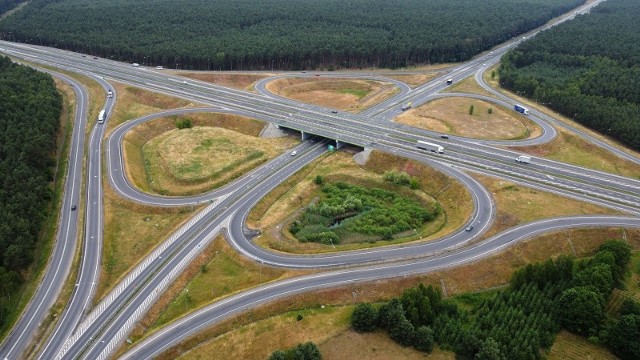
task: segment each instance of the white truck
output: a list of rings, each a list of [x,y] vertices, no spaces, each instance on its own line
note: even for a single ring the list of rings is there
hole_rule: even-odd
[[[98,123],[103,123],[106,117],[106,110],[104,109],[100,111],[98,118]]]
[[[444,148],[440,145],[423,141],[417,141],[417,148],[441,154],[444,153]]]
[[[529,164],[531,162],[531,158],[530,156],[522,155],[520,157],[519,155],[516,159],[517,162],[525,164]]]

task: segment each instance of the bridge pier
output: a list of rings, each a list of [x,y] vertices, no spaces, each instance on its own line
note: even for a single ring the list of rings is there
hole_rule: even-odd
[[[309,134],[304,132],[305,131],[301,131],[301,137],[302,141],[303,141],[309,138],[310,136]]]
[[[346,144],[336,139],[335,141],[336,143],[336,150],[337,150],[341,148]]]

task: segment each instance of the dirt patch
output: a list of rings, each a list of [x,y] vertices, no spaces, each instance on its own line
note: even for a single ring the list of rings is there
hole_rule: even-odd
[[[369,333],[358,333],[352,330],[346,330],[322,343],[318,345],[324,360],[340,360],[344,359],[357,360],[393,360],[397,359],[416,360],[422,359],[435,360],[452,360],[456,359],[455,353],[436,349],[429,354],[418,351],[411,347],[404,347],[394,342],[387,333],[380,331]]]
[[[441,75],[443,73],[428,73],[424,74],[410,74],[396,75],[392,75],[384,76],[393,79],[398,80],[405,83],[411,87],[414,88],[424,84],[433,79]]]
[[[266,87],[271,93],[303,102],[350,112],[357,113],[389,98],[400,90],[392,84],[380,81],[352,79],[318,78],[281,78],[268,83]]]
[[[272,74],[239,74],[235,73],[213,72],[194,73],[184,72],[176,72],[176,75],[198,80],[214,84],[241,90],[254,91],[254,84],[258,81],[267,77],[272,76]]]
[[[472,138],[496,140],[508,140],[523,139],[541,135],[541,128],[525,117],[517,114],[513,111],[503,109],[485,101],[468,98],[453,97],[451,98],[437,99],[417,108],[410,109],[397,117],[395,121],[404,124],[424,129],[453,134]],[[470,115],[470,107],[473,107],[473,113]]]

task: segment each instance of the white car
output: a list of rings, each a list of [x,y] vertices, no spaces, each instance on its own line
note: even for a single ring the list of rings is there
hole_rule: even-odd
[[[132,66],[135,67],[139,67],[139,64],[137,63],[133,63]]]
[[[297,155],[297,150],[296,152],[295,150],[291,152],[291,156],[293,156]]]
[[[156,66],[157,71],[158,70],[162,70],[163,68],[163,66]]]

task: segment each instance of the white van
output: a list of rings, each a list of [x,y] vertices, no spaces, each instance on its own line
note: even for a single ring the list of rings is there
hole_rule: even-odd
[[[133,67],[137,67],[140,65],[137,63],[133,63],[133,65],[132,63]]]
[[[163,66],[156,66],[157,71],[158,70],[162,70],[163,68]]]

